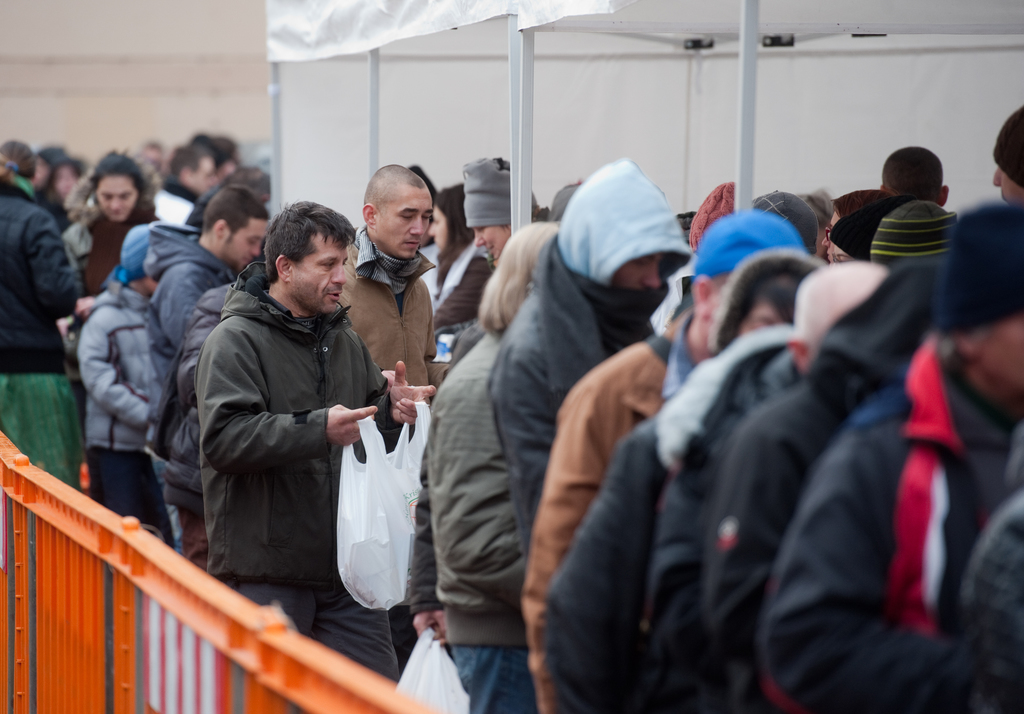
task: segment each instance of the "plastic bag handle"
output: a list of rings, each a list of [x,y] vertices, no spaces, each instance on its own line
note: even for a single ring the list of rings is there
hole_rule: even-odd
[[[383,438],[379,432],[376,424],[375,417],[370,416],[358,421],[361,437],[366,453],[367,464],[371,462],[371,458],[376,460],[377,463],[383,463],[387,457],[386,449]],[[371,457],[371,450],[373,453]]]
[[[430,407],[424,402],[415,402],[417,413],[416,428],[415,432],[410,440],[410,449],[417,449],[421,452],[424,450],[427,442],[431,414]]]

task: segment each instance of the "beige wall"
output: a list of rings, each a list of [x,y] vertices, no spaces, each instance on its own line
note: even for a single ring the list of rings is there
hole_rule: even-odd
[[[134,149],[145,140],[157,139],[170,148],[199,131],[228,134],[240,142],[268,141],[270,136],[270,103],[267,96],[268,68],[265,58],[265,4],[256,0],[102,0],[87,3],[64,0],[17,0],[0,3],[0,27],[4,28],[4,39],[0,46],[0,142],[14,137],[34,145],[61,144],[71,153],[94,161],[110,149]]]

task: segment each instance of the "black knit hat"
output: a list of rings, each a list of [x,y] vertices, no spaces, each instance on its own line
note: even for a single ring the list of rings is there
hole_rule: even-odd
[[[956,224],[957,216],[933,202],[917,200],[909,202],[895,209],[883,218],[875,234],[871,245],[870,256],[872,262],[888,264],[897,259],[905,257],[921,257],[935,255],[946,252],[949,247],[949,229]]]
[[[1024,105],[1007,119],[998,135],[993,154],[996,163],[1008,177],[1018,185],[1024,186]]]
[[[1024,270],[1024,207],[994,203],[964,214],[951,232],[950,250],[939,273],[933,308],[934,323],[941,330],[966,329],[986,325],[1024,309],[1024,292],[1021,288],[1021,275]]]
[[[829,240],[856,260],[868,261],[871,257],[871,246],[875,233],[884,217],[900,206],[915,200],[915,197],[908,195],[899,195],[885,198],[868,204],[839,220],[829,234]]]

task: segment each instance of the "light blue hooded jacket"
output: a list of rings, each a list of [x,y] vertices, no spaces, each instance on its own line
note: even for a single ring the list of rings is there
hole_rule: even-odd
[[[570,270],[602,285],[609,286],[614,273],[624,264],[634,259],[660,252],[690,256],[691,252],[664,194],[632,160],[622,159],[603,167],[589,177],[572,196],[562,219],[557,242],[562,259]]]

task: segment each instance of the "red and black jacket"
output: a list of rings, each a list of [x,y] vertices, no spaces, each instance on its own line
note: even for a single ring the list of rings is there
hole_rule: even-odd
[[[866,712],[967,712],[971,678],[970,656],[962,639],[957,596],[965,567],[984,520],[968,450],[955,427],[946,385],[933,342],[928,342],[915,353],[905,385],[911,405],[910,414],[846,432],[818,461],[776,562],[759,634],[764,690],[773,701],[787,711],[820,714]]]

